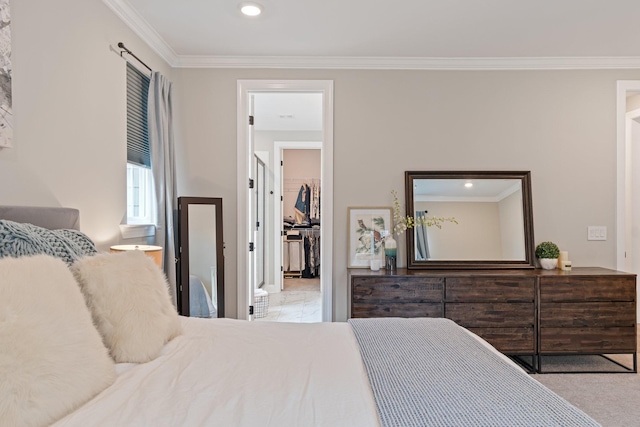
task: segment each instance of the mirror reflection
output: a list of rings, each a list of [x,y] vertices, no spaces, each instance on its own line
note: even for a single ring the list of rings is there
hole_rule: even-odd
[[[224,317],[224,268],[222,226],[222,198],[188,197],[178,197],[180,255],[178,266],[179,281],[178,296],[178,306],[180,314],[185,316],[209,318]]]
[[[532,235],[528,173],[480,172],[473,173],[451,172],[407,172],[407,212],[416,219],[417,225],[407,233],[408,253],[408,268],[417,268],[438,265],[465,267],[534,267],[531,249]],[[443,223],[441,227],[420,225],[423,217],[454,218],[457,223]]]
[[[216,258],[216,232],[215,228],[216,220],[216,210],[214,205],[192,205],[189,210],[189,271],[190,293],[190,316],[195,317],[218,317],[217,284],[216,275],[217,271]]]

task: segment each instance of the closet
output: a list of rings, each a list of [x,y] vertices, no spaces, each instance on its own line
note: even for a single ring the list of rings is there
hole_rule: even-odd
[[[285,230],[285,235],[283,239],[283,269],[284,277],[314,278],[319,277],[320,271],[320,228],[313,228],[311,229],[295,229]]]
[[[320,163],[320,150],[312,149],[290,149],[283,152],[283,277],[318,278],[320,273],[320,234],[321,220],[320,216],[321,196]]]

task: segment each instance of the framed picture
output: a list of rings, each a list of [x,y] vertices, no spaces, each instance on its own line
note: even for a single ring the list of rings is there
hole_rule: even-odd
[[[392,226],[391,222],[392,214],[392,207],[348,207],[348,236],[349,240],[348,245],[348,268],[369,268],[372,259],[377,259],[381,261],[381,265],[384,265],[384,255],[383,238],[392,231]]]

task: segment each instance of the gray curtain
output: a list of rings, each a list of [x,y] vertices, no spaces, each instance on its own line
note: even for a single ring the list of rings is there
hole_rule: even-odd
[[[423,221],[426,216],[426,212],[416,212],[416,222],[423,225],[417,225],[415,228],[416,245],[417,251],[417,256],[418,260],[426,260],[430,258],[430,254],[427,236],[427,227]]]
[[[171,286],[174,302],[176,302],[176,238],[177,204],[172,107],[171,82],[158,72],[153,72],[149,88],[148,111],[149,140],[151,155],[151,164],[157,204],[157,213],[155,244],[163,247],[163,259],[164,270]]]

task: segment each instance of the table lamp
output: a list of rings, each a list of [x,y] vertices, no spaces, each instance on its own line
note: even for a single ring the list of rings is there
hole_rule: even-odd
[[[127,251],[134,250],[139,250],[144,252],[148,256],[154,259],[155,262],[161,270],[162,268],[163,260],[162,251],[163,253],[163,248],[159,246],[147,245],[115,245],[110,247],[110,252],[114,253]]]

